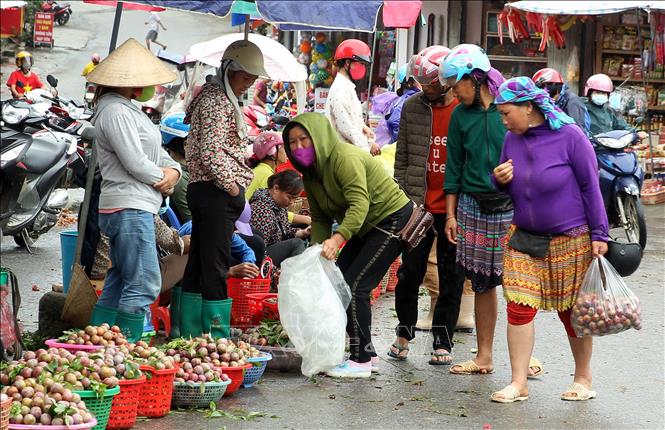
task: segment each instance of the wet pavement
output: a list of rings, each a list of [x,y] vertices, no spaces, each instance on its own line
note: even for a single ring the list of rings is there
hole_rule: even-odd
[[[543,362],[545,374],[537,380],[530,381],[530,399],[524,403],[506,405],[489,402],[489,394],[509,383],[510,375],[506,338],[505,303],[501,297],[495,344],[495,373],[490,375],[460,376],[449,374],[447,365],[435,367],[428,364],[431,340],[425,332],[418,335],[405,362],[388,361],[385,354],[393,338],[393,330],[396,320],[392,292],[380,297],[374,308],[374,342],[382,359],[381,372],[370,380],[342,381],[320,376],[311,381],[299,374],[267,373],[259,384],[250,389],[241,389],[218,405],[228,412],[239,408],[241,413],[258,412],[266,416],[247,421],[224,418],[206,418],[203,411],[172,411],[168,417],[137,422],[136,429],[173,429],[336,428],[390,428],[399,427],[438,428],[504,429],[527,428],[552,429],[664,429],[664,326],[663,313],[665,274],[665,205],[646,207],[649,232],[649,243],[639,270],[625,282],[641,298],[643,309],[643,329],[595,339],[593,360],[594,386],[599,398],[586,402],[564,402],[558,398],[572,380],[573,363],[564,330],[555,313],[539,313],[536,320],[536,343],[534,355]],[[1,250],[2,264],[15,270],[22,287],[23,303],[20,315],[25,326],[34,329],[36,325],[38,300],[53,282],[61,282],[58,230],[53,230],[39,239],[32,255],[15,247],[10,238],[4,238]],[[456,334],[455,361],[473,358],[475,334]],[[31,291],[31,284],[39,285],[42,291]],[[422,310],[429,300],[426,296],[421,299]]]

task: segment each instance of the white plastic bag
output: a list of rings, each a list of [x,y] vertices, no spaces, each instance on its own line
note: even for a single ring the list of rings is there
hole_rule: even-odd
[[[307,249],[304,253],[286,260],[282,263],[279,287],[278,305],[281,322],[296,350],[302,357],[301,371],[306,376],[311,376],[328,370],[343,362],[346,343],[346,309],[351,299],[351,292],[336,264],[321,257],[322,246],[317,245]]]
[[[571,313],[571,324],[577,336],[601,336],[618,333],[631,328],[638,330],[642,327],[640,302],[636,295],[626,286],[623,280],[608,261],[602,256],[594,259],[586,273],[583,283]]]

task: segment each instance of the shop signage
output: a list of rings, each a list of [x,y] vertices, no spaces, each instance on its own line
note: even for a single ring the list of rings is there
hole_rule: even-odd
[[[34,26],[34,46],[43,45],[53,46],[54,13],[37,12],[35,15]]]
[[[328,96],[329,88],[315,88],[315,98],[314,111],[316,112],[323,113],[325,110],[326,103]]]

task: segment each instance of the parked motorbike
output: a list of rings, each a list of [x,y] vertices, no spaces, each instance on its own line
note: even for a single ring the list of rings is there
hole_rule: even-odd
[[[17,244],[31,252],[31,247],[41,234],[45,233],[55,225],[62,210],[68,203],[68,193],[61,189],[55,190],[56,185],[69,168],[79,171],[85,169],[85,164],[78,145],[78,139],[71,134],[45,129],[31,135],[3,126],[0,129],[1,138],[0,151],[0,228],[4,236],[12,236]],[[83,139],[92,139],[95,129],[90,127],[83,130]]]
[[[41,11],[55,14],[54,15],[54,21],[60,25],[65,25],[69,20],[72,13],[70,3],[64,3],[60,4],[54,1],[44,1],[41,6]]]
[[[267,114],[265,109],[259,106],[255,105],[251,105],[243,107],[243,111],[245,122],[248,127],[248,135],[251,139],[257,136],[263,131],[264,131],[269,124],[269,118]]]
[[[624,229],[628,242],[637,243],[644,249],[647,241],[647,231],[644,211],[640,198],[641,189],[644,179],[644,170],[639,166],[636,154],[629,148],[639,140],[636,132],[621,130],[617,130],[593,136],[592,141],[595,147],[600,173],[600,186],[609,222],[611,228],[620,227]]]

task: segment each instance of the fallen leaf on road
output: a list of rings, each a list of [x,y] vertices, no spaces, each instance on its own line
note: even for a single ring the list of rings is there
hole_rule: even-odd
[[[396,404],[394,408],[394,410],[398,410],[401,406],[404,406],[404,402],[400,402]]]
[[[336,398],[335,394],[331,394],[327,397],[332,400],[336,399]]]
[[[425,381],[423,380],[417,380],[413,382],[412,381],[412,385],[422,386]]]
[[[486,422],[483,426],[483,428],[484,430],[488,430],[492,429],[492,428],[491,424],[487,423]]]
[[[39,291],[41,290],[39,286],[35,284],[33,284],[32,287],[32,291]]]

